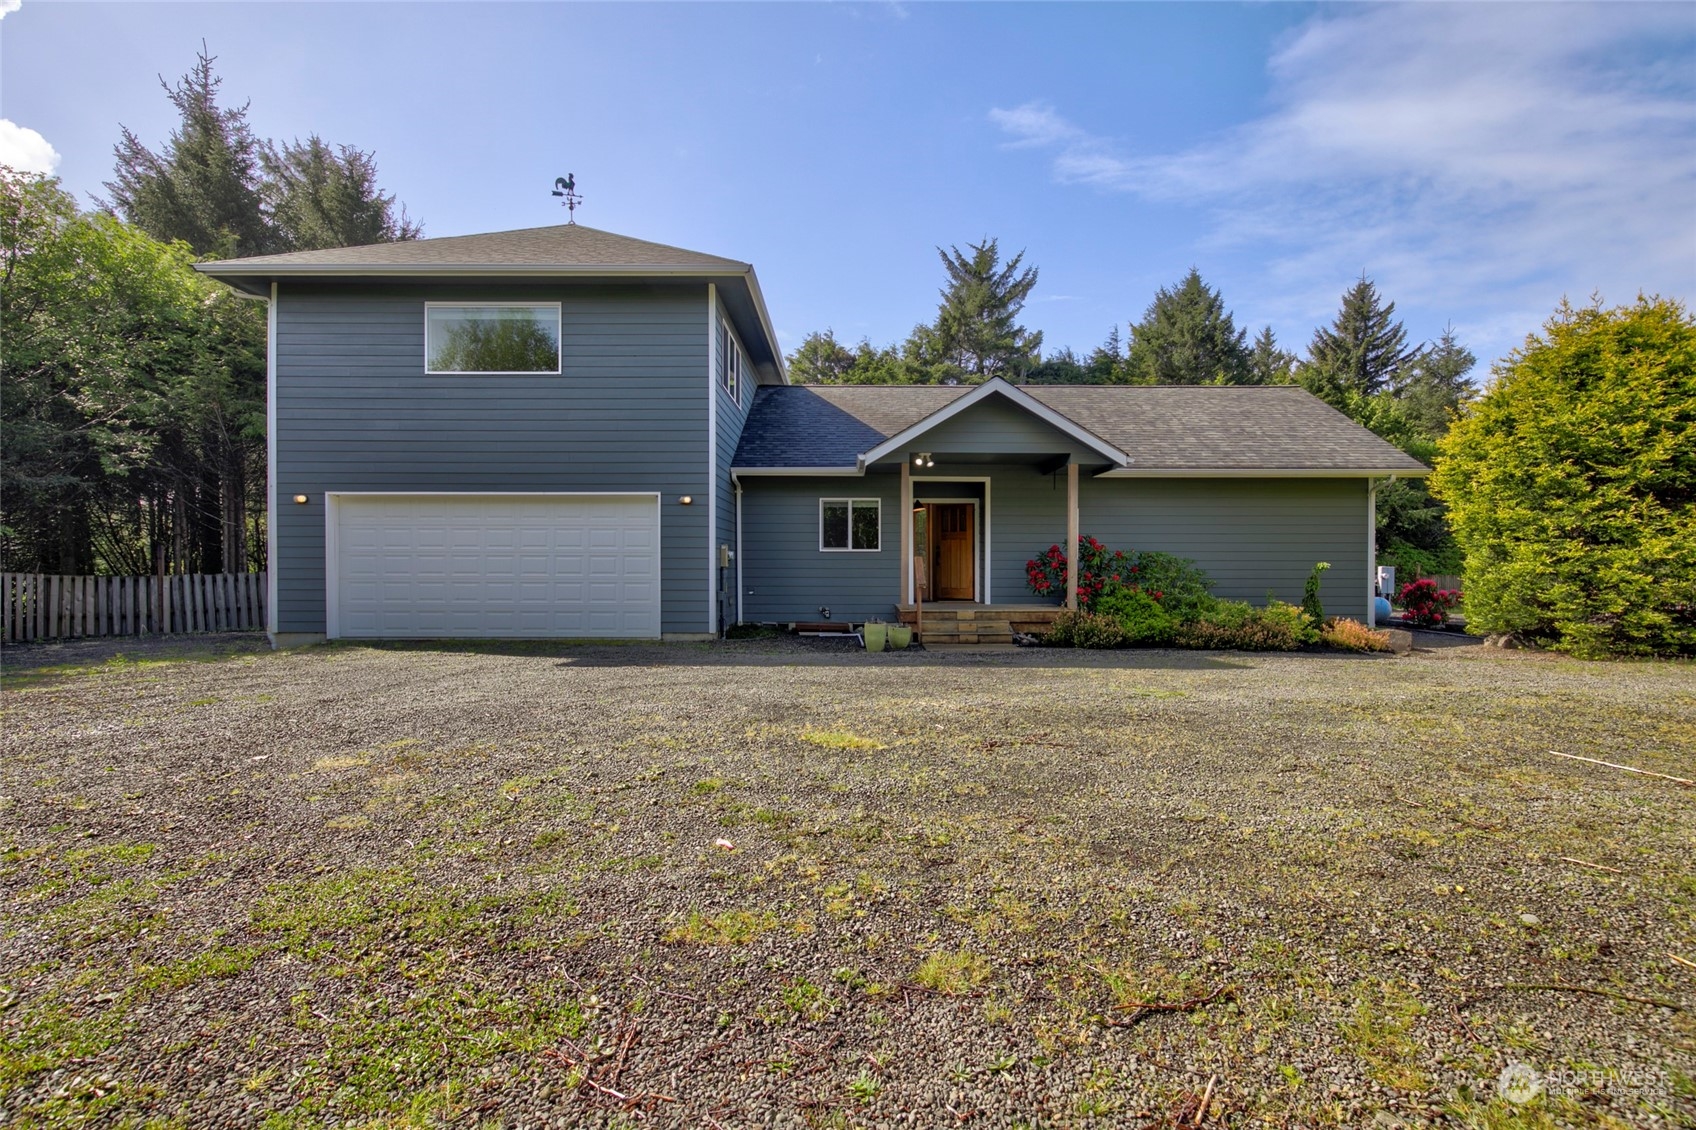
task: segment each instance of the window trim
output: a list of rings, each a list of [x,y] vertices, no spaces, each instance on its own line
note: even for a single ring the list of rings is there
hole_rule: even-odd
[[[819,526],[818,544],[820,553],[881,553],[881,515],[882,499],[874,497],[820,497],[818,514]],[[853,543],[854,523],[852,519],[856,505],[876,507],[877,515],[878,546],[870,548],[854,548]],[[824,509],[826,504],[845,504],[848,508],[848,545],[841,547],[830,547],[825,544]]]
[[[536,376],[559,375],[563,374],[563,303],[558,301],[520,301],[433,300],[424,302],[424,375],[475,376]],[[435,370],[430,368],[430,311],[435,308],[477,308],[517,308],[552,309],[555,315],[556,364],[554,370]]]
[[[733,328],[728,319],[721,314],[719,321],[719,343],[721,355],[721,362],[718,378],[719,388],[735,403],[740,407],[742,380],[745,367],[742,362],[744,354]]]

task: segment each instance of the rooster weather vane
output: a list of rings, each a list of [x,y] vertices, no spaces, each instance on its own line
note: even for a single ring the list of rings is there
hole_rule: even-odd
[[[582,197],[576,193],[575,175],[568,173],[566,177],[556,178],[551,195],[562,198],[562,206],[568,207],[568,223],[575,225],[574,213],[576,207],[582,203]]]

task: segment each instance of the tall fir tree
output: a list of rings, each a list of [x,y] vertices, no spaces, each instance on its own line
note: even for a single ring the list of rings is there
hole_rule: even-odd
[[[197,256],[224,258],[267,253],[284,249],[266,217],[259,189],[261,148],[247,121],[248,105],[228,110],[218,104],[219,79],[213,72],[214,59],[203,45],[193,69],[173,87],[159,79],[181,119],[161,152],[153,152],[126,126],[114,151],[117,162],[114,180],[105,183],[113,210],[157,240],[186,242]]]
[[[345,145],[333,147],[314,134],[305,141],[263,146],[259,157],[266,177],[260,191],[279,242],[292,250],[311,250],[417,239],[422,233],[421,225],[414,224],[392,194],[383,193],[376,184],[377,170],[373,154]]]
[[[855,364],[856,356],[836,339],[832,330],[809,333],[787,359],[787,369],[791,380],[801,384],[834,383],[843,381]]]
[[[1290,384],[1298,360],[1295,355],[1279,347],[1271,326],[1267,324],[1255,338],[1249,355],[1249,384]]]
[[[1396,395],[1401,398],[1411,419],[1422,432],[1437,439],[1446,433],[1457,410],[1477,389],[1468,376],[1477,363],[1475,355],[1458,341],[1453,324],[1446,326],[1440,339],[1406,368],[1393,387]]]
[[[1039,275],[1036,267],[1021,268],[1024,251],[1002,264],[996,239],[968,245],[969,255],[955,247],[937,252],[947,275],[937,319],[928,335],[916,333],[909,341],[913,360],[922,365],[952,367],[965,382],[978,383],[996,376],[1014,380],[1039,362],[1042,334],[1025,329],[1017,319]]]
[[[1236,329],[1218,291],[1208,288],[1194,267],[1174,289],[1160,289],[1140,322],[1133,326],[1126,368],[1132,382],[1148,384],[1241,384],[1250,382],[1249,354],[1245,330]]]
[[[1351,397],[1370,397],[1390,387],[1421,354],[1421,347],[1408,348],[1406,330],[1394,317],[1395,303],[1384,303],[1373,282],[1363,273],[1359,280],[1344,293],[1338,314],[1331,327],[1317,329],[1309,346],[1307,360],[1300,368],[1299,383],[1334,406],[1343,407]]]

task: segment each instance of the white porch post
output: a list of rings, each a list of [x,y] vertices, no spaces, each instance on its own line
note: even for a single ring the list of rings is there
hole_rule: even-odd
[[[1078,500],[1079,471],[1077,462],[1067,462],[1067,540],[1066,544],[1067,576],[1066,609],[1074,611],[1078,608],[1077,592],[1078,564],[1079,517]]]
[[[911,603],[913,597],[911,592],[913,557],[913,493],[910,464],[904,453],[901,459],[900,536],[900,593],[897,604]]]

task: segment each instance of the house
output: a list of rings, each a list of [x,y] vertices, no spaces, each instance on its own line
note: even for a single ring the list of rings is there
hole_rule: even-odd
[[[1323,592],[1328,611],[1370,616],[1374,491],[1385,479],[1427,474],[1425,467],[1298,388],[956,386],[792,386],[751,265],[569,224],[526,230],[210,262],[199,269],[269,303],[269,633],[278,645],[330,638],[543,637],[704,638],[732,623],[889,620],[929,601],[930,615],[1016,620],[1057,609],[1026,591],[1025,561],[1086,532],[1113,546],[1163,550],[1198,560],[1226,597],[1295,599],[1315,561],[1330,561]]]

